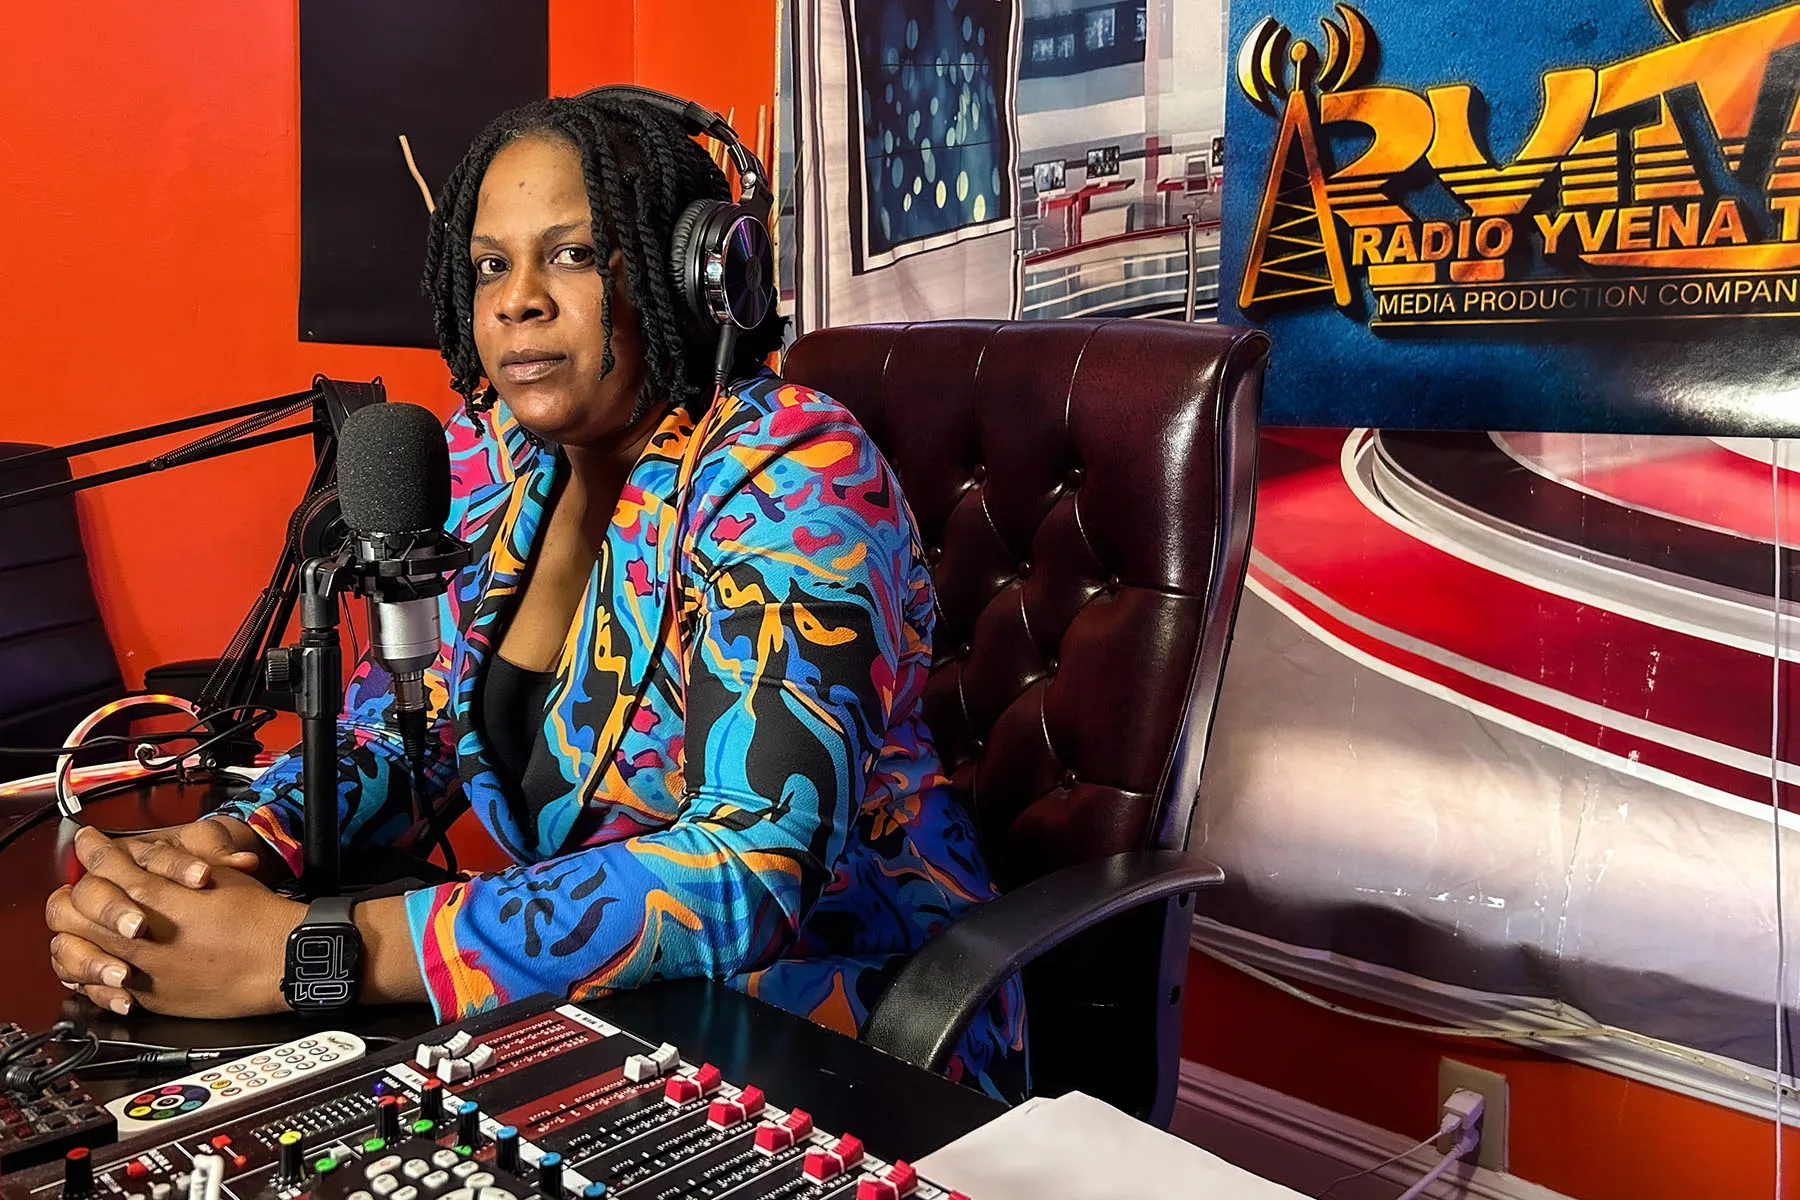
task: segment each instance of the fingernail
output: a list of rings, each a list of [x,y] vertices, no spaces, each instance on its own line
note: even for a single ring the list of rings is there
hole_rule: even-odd
[[[206,869],[204,865],[196,864],[189,867],[184,873],[184,880],[190,886],[199,886],[206,879]]]
[[[124,996],[116,996],[111,1000],[110,1005],[113,1011],[122,1015],[128,1014],[131,1009],[131,1002],[129,998]]]
[[[123,986],[127,973],[126,967],[121,964],[112,964],[103,969],[101,973],[103,982],[114,987]]]
[[[134,938],[143,924],[143,915],[138,913],[130,913],[121,917],[117,924],[118,931],[124,938]]]
[[[73,992],[78,990],[80,985],[66,980],[59,980],[60,983],[67,989]]]

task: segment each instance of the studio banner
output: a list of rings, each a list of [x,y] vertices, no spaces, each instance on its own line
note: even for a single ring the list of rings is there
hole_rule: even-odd
[[[1232,153],[1221,254],[1221,318],[1265,326],[1275,339],[1265,416],[1270,424],[1734,434],[1793,433],[1800,420],[1800,5],[1751,1],[1447,0],[1428,6],[1394,0],[1256,0],[1233,6],[1226,125]]]

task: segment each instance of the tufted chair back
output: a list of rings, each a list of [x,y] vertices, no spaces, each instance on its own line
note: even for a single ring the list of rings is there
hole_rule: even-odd
[[[1147,320],[968,321],[826,329],[800,339],[783,365],[786,378],[831,394],[857,415],[895,469],[924,541],[941,605],[924,714],[953,781],[977,823],[983,851],[1004,892],[1065,867],[1126,851],[1183,849],[1248,554],[1264,335],[1242,329]],[[1061,1045],[1105,1020],[1125,1024],[1107,1037],[1178,1038],[1165,1011],[1144,1022],[1135,1010],[1185,963],[1185,924],[1152,910],[1134,934],[1109,924],[1064,946],[1027,970],[1027,1002],[1038,1091],[1057,1091]]]

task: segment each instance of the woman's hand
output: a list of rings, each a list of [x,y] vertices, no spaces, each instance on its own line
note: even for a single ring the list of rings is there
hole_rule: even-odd
[[[82,992],[98,1004],[124,1014],[137,1002],[156,1012],[193,1017],[231,1017],[284,1010],[280,990],[287,936],[304,915],[305,906],[277,895],[254,878],[229,864],[255,852],[241,846],[228,827],[222,839],[195,826],[225,823],[211,819],[170,832],[188,835],[172,844],[141,838],[113,840],[93,829],[80,830],[74,850],[86,873],[78,883],[58,889],[46,905],[53,968],[66,986]],[[178,883],[145,864],[175,872]]]
[[[261,877],[281,863],[279,856],[242,820],[221,816],[205,818],[183,825],[115,839],[137,865],[151,873],[192,888],[204,887],[210,881],[213,867],[225,867]]]

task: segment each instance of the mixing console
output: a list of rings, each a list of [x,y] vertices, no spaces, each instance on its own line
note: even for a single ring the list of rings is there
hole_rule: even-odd
[[[639,1200],[968,1200],[920,1178],[909,1164],[874,1159],[853,1135],[827,1135],[804,1110],[779,1108],[755,1086],[729,1084],[711,1065],[686,1063],[673,1045],[653,1045],[575,1005],[526,1001],[440,1030],[432,1035],[274,1088],[265,1097],[210,1116],[205,1110],[159,1123],[154,1132],[103,1150],[75,1149],[62,1161],[0,1179],[0,1200]]]

